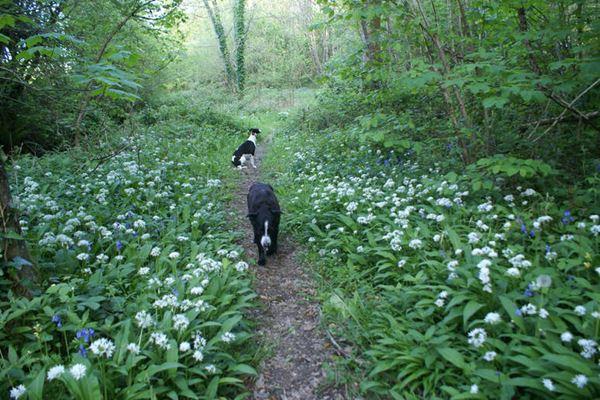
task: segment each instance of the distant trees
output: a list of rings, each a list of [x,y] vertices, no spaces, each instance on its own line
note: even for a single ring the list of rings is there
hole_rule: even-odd
[[[245,0],[236,0],[233,8],[234,56],[232,59],[229,51],[227,38],[221,16],[220,10],[216,0],[203,0],[206,9],[219,45],[219,48],[225,71],[226,82],[229,88],[241,96],[244,89],[246,72],[244,59],[245,55],[245,47],[247,31],[245,21]]]

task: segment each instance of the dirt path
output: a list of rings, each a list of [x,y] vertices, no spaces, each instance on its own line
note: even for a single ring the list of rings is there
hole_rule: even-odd
[[[255,289],[263,306],[256,310],[251,317],[258,321],[258,339],[269,352],[259,369],[259,376],[251,388],[254,399],[283,400],[310,400],[345,399],[339,390],[326,386],[323,363],[330,360],[333,352],[324,333],[319,329],[319,303],[312,299],[315,293],[312,280],[298,260],[299,246],[284,233],[280,233],[278,254],[268,258],[266,266],[260,267],[256,264],[257,254],[256,246],[252,242],[252,228],[246,216],[247,212],[246,195],[251,184],[259,180],[259,173],[265,146],[258,145],[256,158],[258,169],[249,168],[239,172],[243,177],[233,200],[237,223],[244,229],[243,245],[246,251],[246,260],[255,260],[250,264],[256,273]]]

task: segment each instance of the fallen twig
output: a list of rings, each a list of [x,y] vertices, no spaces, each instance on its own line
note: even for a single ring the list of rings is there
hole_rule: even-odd
[[[327,329],[324,329],[325,333],[326,333],[329,340],[338,354],[346,358],[351,358],[350,354],[347,353],[335,340],[331,334]]]

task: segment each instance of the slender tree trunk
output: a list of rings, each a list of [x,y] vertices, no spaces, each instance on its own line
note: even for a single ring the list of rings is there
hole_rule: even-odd
[[[450,73],[450,66],[447,59],[445,51],[436,33],[431,31],[429,24],[421,6],[419,0],[414,1],[417,5],[422,17],[422,21],[420,25],[422,29],[431,39],[437,50],[439,59],[442,63],[443,69],[446,76]],[[453,92],[459,107],[462,119],[463,119],[466,125],[470,125],[470,121],[462,95],[457,87],[453,85]]]
[[[360,35],[364,46],[363,61],[368,62],[381,61],[381,48],[378,37],[381,30],[381,17],[377,15],[369,19],[364,18],[360,20],[359,25]],[[379,2],[376,0],[367,0],[367,6],[371,6]]]
[[[234,26],[236,49],[236,77],[237,91],[240,97],[243,94],[245,83],[245,64],[244,60],[245,54],[245,43],[246,39],[245,20],[245,0],[237,0],[234,9]]]
[[[462,36],[465,37],[469,37],[470,35],[470,30],[469,25],[467,20],[463,2],[461,1],[463,0],[456,0],[458,5],[459,12],[460,18],[460,22],[462,30]]]
[[[227,44],[227,40],[220,15],[220,14],[216,0],[212,0],[212,7],[207,0],[203,0],[204,4],[206,8],[218,41],[220,52],[224,65],[226,76],[226,83],[231,88],[235,88],[235,84],[234,73]]]
[[[531,68],[537,75],[541,75],[541,70],[537,62],[531,43],[529,39],[525,38],[523,42],[528,52],[529,63]],[[528,24],[527,20],[526,11],[524,7],[520,7],[517,11],[518,14],[519,28],[521,32],[526,33],[528,30]]]
[[[7,175],[2,157],[0,153],[0,232],[2,247],[2,263],[5,273],[13,268],[17,268],[15,275],[9,272],[7,275],[13,280],[13,287],[16,292],[29,298],[33,296],[33,291],[37,285],[39,280],[39,276],[37,268],[34,264],[26,246],[26,242],[22,239],[17,239],[22,233],[19,222],[18,215],[18,211],[14,208]],[[11,261],[19,267],[17,267],[7,264]]]

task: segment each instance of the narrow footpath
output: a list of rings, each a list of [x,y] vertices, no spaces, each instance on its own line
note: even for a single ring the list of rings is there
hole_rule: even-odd
[[[260,181],[259,174],[262,159],[266,150],[264,144],[258,144],[256,153],[257,169],[249,168],[239,171],[242,177],[233,201],[237,225],[244,229],[243,244],[247,260],[256,274],[255,289],[262,305],[250,316],[258,323],[257,332],[258,339],[267,352],[267,356],[259,367],[259,376],[250,388],[253,394],[253,399],[284,400],[337,400],[346,398],[339,389],[327,386],[323,364],[331,360],[333,352],[325,334],[319,327],[319,303],[313,299],[316,292],[309,271],[305,271],[299,260],[299,246],[284,232],[280,232],[278,253],[268,258],[266,267],[257,266],[257,247],[252,243],[253,233],[247,214],[246,196],[252,183]]]

